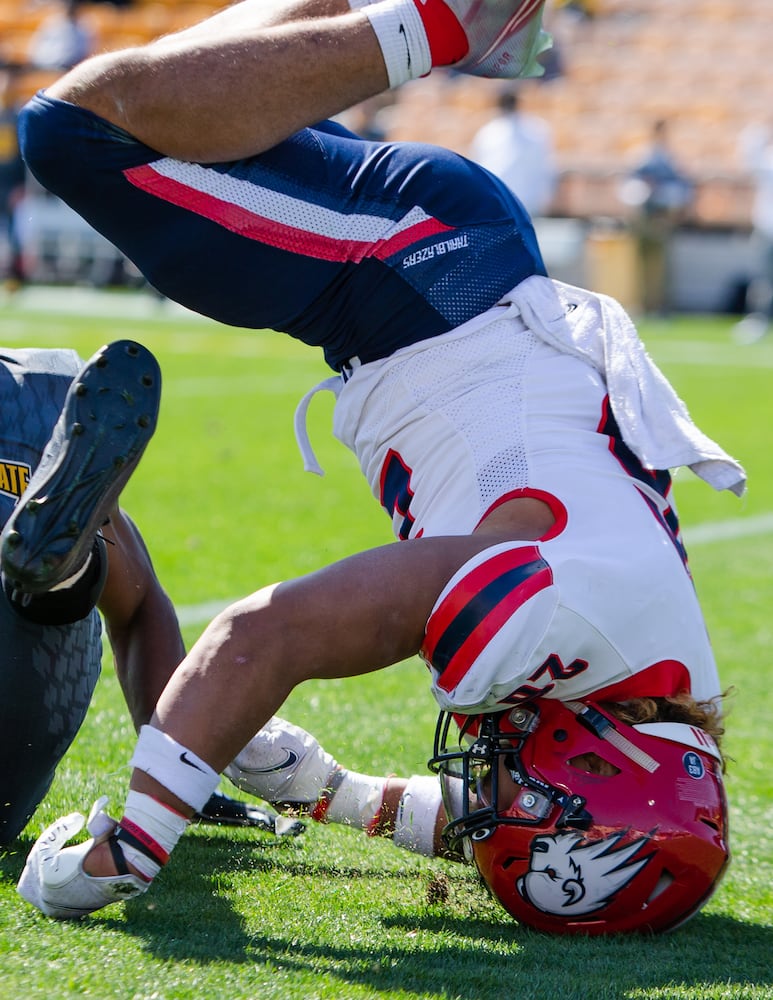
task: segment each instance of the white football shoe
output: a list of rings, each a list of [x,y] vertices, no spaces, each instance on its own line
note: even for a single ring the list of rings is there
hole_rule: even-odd
[[[552,37],[541,28],[545,0],[444,0],[460,22],[468,40],[469,50],[466,56],[452,68],[471,75],[493,78],[511,79],[540,76],[545,72],[537,57],[552,46]]]
[[[77,919],[105,906],[137,895],[147,890],[149,883],[132,874],[101,877],[88,875],[83,869],[83,861],[95,843],[105,840],[117,826],[116,822],[102,810],[108,799],[104,796],[95,803],[87,821],[81,813],[73,813],[58,820],[44,831],[31,850],[17,886],[20,895],[47,916],[59,919]],[[64,848],[65,844],[83,828],[85,822],[92,839],[80,845]]]
[[[226,768],[224,774],[237,787],[267,802],[299,805],[316,803],[338,766],[334,758],[322,748],[317,740],[305,730],[278,717],[272,717],[268,722]]]

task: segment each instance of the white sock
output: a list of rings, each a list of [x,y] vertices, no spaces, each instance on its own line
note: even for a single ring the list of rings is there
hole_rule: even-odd
[[[426,75],[430,72],[432,65],[429,43],[422,19],[413,0],[381,0],[381,2],[366,4],[361,10],[368,19],[375,33],[381,49],[388,75],[390,90],[402,84]]]
[[[386,781],[383,777],[376,777],[343,770],[343,776],[337,789],[330,800],[324,818],[328,822],[345,824],[367,831],[380,813]]]

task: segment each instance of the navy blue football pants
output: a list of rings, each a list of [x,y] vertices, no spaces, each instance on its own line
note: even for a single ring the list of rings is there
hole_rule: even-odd
[[[20,618],[0,590],[0,635],[3,644],[2,663],[0,667],[0,845],[8,844],[22,831],[49,789],[57,767],[79,730],[86,715],[101,669],[101,624],[96,611],[74,624],[59,626],[39,625]]]

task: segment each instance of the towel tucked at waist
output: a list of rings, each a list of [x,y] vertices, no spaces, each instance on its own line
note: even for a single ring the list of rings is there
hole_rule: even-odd
[[[744,468],[694,424],[685,405],[646,351],[630,317],[616,300],[540,276],[533,276],[524,280],[499,302],[517,311],[533,333],[558,350],[578,357],[591,364],[605,379],[612,408],[624,441],[649,469],[667,469],[686,466],[717,490],[727,489],[739,496],[745,492],[746,476]]]

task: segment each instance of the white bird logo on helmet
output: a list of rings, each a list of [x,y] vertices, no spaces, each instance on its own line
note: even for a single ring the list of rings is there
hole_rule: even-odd
[[[649,842],[649,837],[642,837],[622,847],[616,847],[627,831],[623,830],[600,840],[588,841],[573,831],[535,837],[530,846],[529,870],[516,881],[516,888],[523,899],[547,913],[563,916],[580,916],[589,914],[601,908],[618,892],[629,884],[651,859],[652,853],[634,860],[641,847]]]

